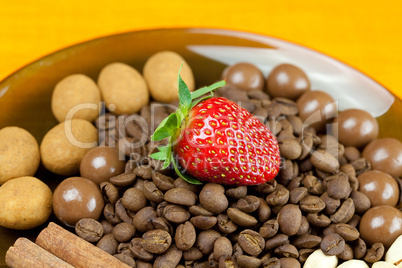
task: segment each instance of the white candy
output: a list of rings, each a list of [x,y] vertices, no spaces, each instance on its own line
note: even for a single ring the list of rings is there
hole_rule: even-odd
[[[385,255],[385,260],[386,262],[394,264],[396,267],[401,268],[402,268],[402,235],[396,239],[388,250]]]
[[[338,262],[338,258],[335,256],[329,256],[324,254],[321,250],[322,249],[318,249],[312,253],[307,259],[303,267],[306,268],[317,268],[321,267],[330,268],[334,268],[337,266]]]
[[[375,262],[372,266],[372,268],[395,268],[398,266],[396,266],[391,263],[390,263],[383,261],[378,261],[380,262]]]
[[[346,261],[337,267],[338,268],[369,268],[369,267],[366,262],[362,261],[362,260],[353,259],[351,260]]]

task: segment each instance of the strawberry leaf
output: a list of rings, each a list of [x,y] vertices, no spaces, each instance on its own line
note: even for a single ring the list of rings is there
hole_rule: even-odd
[[[150,155],[150,157],[154,158],[154,159],[162,161],[166,161],[166,152],[165,152],[159,151],[161,152],[157,152]]]
[[[176,113],[172,113],[166,118],[165,118],[157,128],[151,138],[152,141],[158,141],[168,137],[172,136],[177,128],[178,122]]]
[[[227,83],[223,80],[218,82],[217,82],[209,86],[204,87],[199,89],[195,91],[190,93],[191,95],[191,99],[194,100],[198,98],[207,93],[212,92],[212,91],[225,85]]]
[[[186,110],[188,110],[191,104],[192,98],[191,99],[191,94],[188,88],[188,87],[181,77],[180,74],[180,73],[182,66],[181,66],[179,70],[178,79],[178,93],[180,104],[180,106],[184,108]]]
[[[172,154],[171,161],[173,164],[174,169],[177,175],[184,180],[192,184],[194,184],[198,185],[202,184],[202,182],[195,178],[187,174],[181,172],[178,167],[178,163],[175,160],[173,155]]]

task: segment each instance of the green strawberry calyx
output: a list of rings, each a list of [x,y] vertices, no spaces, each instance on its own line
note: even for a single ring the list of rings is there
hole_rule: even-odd
[[[179,167],[172,152],[172,144],[176,138],[180,131],[183,121],[185,121],[191,109],[200,102],[209,98],[213,97],[213,91],[225,85],[227,83],[223,80],[215,83],[209,86],[203,87],[193,92],[189,91],[188,87],[180,76],[182,66],[181,66],[178,73],[178,87],[179,105],[176,111],[164,119],[156,129],[151,138],[152,141],[159,141],[168,138],[168,145],[158,147],[159,151],[150,155],[153,158],[164,162],[162,169],[166,169],[172,162],[175,171],[179,177],[192,184],[202,184],[199,180],[181,171],[181,167]]]

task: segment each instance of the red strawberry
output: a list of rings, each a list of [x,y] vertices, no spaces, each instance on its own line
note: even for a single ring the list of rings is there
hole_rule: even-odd
[[[156,130],[152,137],[153,141],[169,138],[169,145],[158,149],[161,151],[150,156],[154,158],[165,161],[165,168],[172,162],[175,169],[179,176],[192,183],[201,183],[197,180],[226,184],[250,185],[263,183],[274,178],[279,171],[280,159],[279,147],[276,139],[269,129],[247,111],[235,103],[224,98],[208,98],[198,99],[202,96],[225,84],[224,80],[191,93],[179,75],[178,80],[180,105],[175,113],[166,118]],[[175,157],[177,157],[185,173],[178,168]],[[172,154],[172,145],[174,154]]]

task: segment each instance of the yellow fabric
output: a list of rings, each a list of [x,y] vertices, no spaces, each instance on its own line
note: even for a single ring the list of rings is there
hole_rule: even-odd
[[[317,0],[290,0],[286,1],[252,0],[204,0],[200,1],[182,0],[150,0],[146,1],[124,0],[113,1],[109,0],[72,0],[68,1],[40,0],[28,0],[8,1],[2,0],[0,11],[0,80],[19,68],[42,56],[76,43],[111,34],[141,29],[180,27],[202,27],[223,28],[248,31],[274,36],[312,48],[336,58],[356,68],[370,76],[402,98],[402,51],[402,21],[401,17],[402,1],[342,0],[321,1]]]

